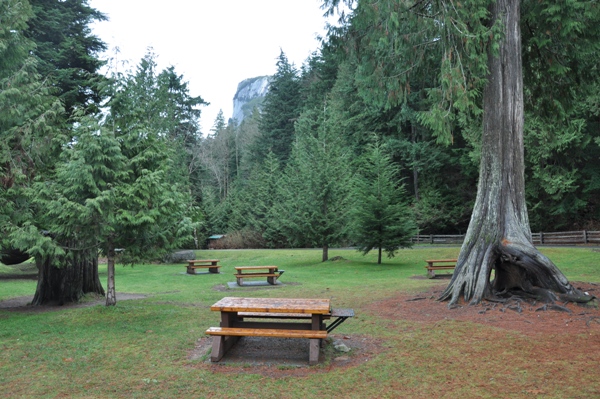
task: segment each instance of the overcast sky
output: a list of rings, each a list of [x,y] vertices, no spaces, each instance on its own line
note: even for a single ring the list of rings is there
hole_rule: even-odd
[[[212,105],[202,107],[201,125],[203,134],[207,134],[221,108],[226,119],[232,117],[233,99],[238,83],[247,78],[274,74],[276,70],[275,64],[281,48],[298,69],[311,53],[320,47],[316,36],[324,33],[325,21],[319,0],[89,0],[90,6],[106,14],[110,20],[95,24],[92,31],[108,44],[109,51],[102,58],[115,57],[115,47],[119,48],[118,61],[129,61],[129,67],[133,69],[151,46],[158,59],[159,71],[170,65],[188,82],[192,96],[200,96]]]

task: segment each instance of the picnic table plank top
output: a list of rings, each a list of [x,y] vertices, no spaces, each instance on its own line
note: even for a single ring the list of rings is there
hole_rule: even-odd
[[[225,297],[210,307],[212,311],[231,312],[253,312],[276,313],[296,313],[319,314],[330,314],[330,299],[324,299],[283,298],[251,298],[229,297]]]
[[[279,267],[277,266],[236,266],[238,267],[234,267],[234,269],[239,270],[245,270],[264,269],[276,269]]]

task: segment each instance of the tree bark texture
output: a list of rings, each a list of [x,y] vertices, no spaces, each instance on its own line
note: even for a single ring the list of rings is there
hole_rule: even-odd
[[[115,274],[115,249],[114,245],[110,239],[108,240],[107,261],[107,285],[106,302],[106,306],[115,306],[116,304]]]
[[[450,301],[450,306],[456,304],[461,295],[473,305],[485,298],[512,292],[526,293],[536,297],[538,290],[555,292],[559,294],[580,295],[553,263],[533,246],[525,200],[523,126],[523,88],[520,27],[520,0],[498,0],[491,7],[492,21],[502,19],[504,30],[498,55],[488,54],[489,77],[483,94],[484,108],[481,163],[477,196],[469,226],[452,279],[439,299]],[[492,269],[496,275],[491,282]]]
[[[79,251],[70,253],[58,260],[54,259],[44,258],[36,259],[38,270],[38,282],[32,305],[42,305],[50,303],[57,303],[60,305],[70,302],[78,302],[85,294],[93,293],[104,295],[104,290],[100,282],[98,274],[98,258],[95,251]],[[61,265],[59,267],[55,266],[57,264]]]

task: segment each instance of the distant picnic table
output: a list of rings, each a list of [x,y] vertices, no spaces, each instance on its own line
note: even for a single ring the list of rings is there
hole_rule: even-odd
[[[209,259],[205,260],[187,260],[188,264],[187,265],[187,274],[196,274],[196,269],[203,268],[207,268],[209,273],[219,273],[220,265],[218,265],[219,259]]]
[[[251,278],[266,277],[268,283],[272,285],[276,284],[277,279],[281,277],[285,270],[279,270],[277,266],[238,266],[233,268],[237,271],[234,275],[236,278],[238,285],[242,286],[245,278]]]
[[[436,278],[435,271],[438,270],[450,270],[454,269],[456,265],[457,259],[437,259],[435,260],[424,260],[428,265],[424,267],[428,270],[427,271],[428,278]]]

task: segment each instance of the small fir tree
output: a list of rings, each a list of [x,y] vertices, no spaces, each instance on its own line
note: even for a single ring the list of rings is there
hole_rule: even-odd
[[[351,201],[350,190],[353,174],[351,166],[351,152],[340,132],[336,127],[336,121],[317,110],[306,110],[296,124],[297,138],[279,190],[283,199],[282,204],[276,204],[274,212],[276,216],[270,220],[276,220],[279,226],[272,226],[285,235],[293,246],[317,246],[323,249],[322,261],[328,260],[328,250],[331,245],[342,243],[347,236],[348,216]]]
[[[382,251],[386,251],[387,257],[392,258],[398,249],[411,246],[410,237],[416,232],[416,226],[411,212],[405,201],[406,195],[404,185],[400,184],[397,175],[397,169],[380,144],[371,145],[370,151],[362,164],[361,175],[357,177],[354,189],[355,206],[352,212],[353,229],[352,234],[360,252],[366,255],[373,249],[378,249],[378,264],[382,263]]]

